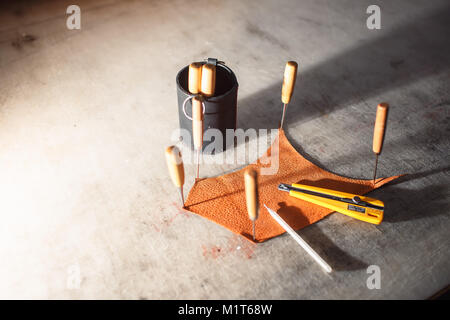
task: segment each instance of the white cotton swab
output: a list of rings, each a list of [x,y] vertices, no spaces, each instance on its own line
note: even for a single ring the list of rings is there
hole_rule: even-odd
[[[332,269],[314,250],[295,232],[277,213],[269,208],[264,204],[264,206],[268,211],[270,214],[274,219],[276,221],[282,226],[285,231],[289,233],[312,258],[328,273],[329,273],[333,270]]]

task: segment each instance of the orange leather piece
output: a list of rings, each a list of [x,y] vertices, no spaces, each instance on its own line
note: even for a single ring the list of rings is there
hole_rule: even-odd
[[[256,222],[256,242],[262,242],[286,232],[277,224],[263,206],[263,204],[274,210],[295,230],[301,229],[323,218],[333,212],[332,210],[289,196],[288,192],[279,191],[277,187],[281,183],[299,183],[363,195],[399,177],[379,178],[373,185],[373,180],[350,179],[336,175],[318,167],[300,155],[288,141],[283,130],[279,130],[278,138],[279,165],[278,172],[274,175],[259,175],[259,200],[260,208],[259,217]],[[263,165],[261,160],[271,155],[274,150],[275,141],[264,156],[255,163],[235,172],[212,178],[198,179],[190,191],[185,203],[185,209],[202,216],[221,225],[235,233],[240,234],[252,242],[252,223],[248,216],[246,206],[244,180],[244,172],[248,167],[252,167],[259,171],[264,166],[269,168],[270,164]]]

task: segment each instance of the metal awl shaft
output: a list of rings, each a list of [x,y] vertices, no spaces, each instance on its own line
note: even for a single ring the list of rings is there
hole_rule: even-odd
[[[283,107],[283,111],[281,121],[280,128],[284,127],[283,126],[283,124],[285,116],[287,104],[284,104]]]
[[[200,147],[197,151],[197,180],[199,177],[199,166],[200,162],[199,164],[200,160]]]
[[[253,239],[255,242],[255,220],[251,221],[253,222],[253,226],[252,224],[253,230]]]
[[[179,188],[180,192],[181,198],[182,207],[184,207],[184,201],[183,188],[181,187]]]
[[[378,158],[378,154],[376,154],[375,165],[374,169],[373,184],[375,184],[377,169]]]

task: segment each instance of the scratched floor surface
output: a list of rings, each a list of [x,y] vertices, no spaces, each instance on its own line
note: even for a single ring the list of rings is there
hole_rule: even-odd
[[[65,10],[71,1],[16,1],[0,5],[0,210],[3,219],[0,228],[0,298],[117,298],[121,299],[184,298],[198,299],[215,298],[336,299],[427,298],[450,283],[450,190],[449,186],[450,114],[450,45],[448,41],[450,7],[446,0],[378,1],[382,11],[380,31],[366,29],[366,10],[372,1],[291,0],[283,1],[193,1],[188,5],[182,1],[76,1],[81,9],[81,30],[67,30]],[[172,135],[178,124],[175,75],[186,63],[213,56],[225,61],[236,72],[239,81],[238,126],[244,128],[275,128],[281,116],[280,88],[285,61],[299,61],[299,76],[286,121],[286,135],[299,152],[317,165],[335,173],[354,178],[371,178],[374,158],[370,148],[376,104],[385,100],[391,104],[387,134],[379,165],[380,176],[414,173],[370,194],[386,203],[385,221],[379,226],[367,224],[337,213],[299,232],[336,271],[328,275],[286,234],[257,246],[221,227],[179,209],[179,194],[169,181],[164,158],[164,147],[174,143]],[[381,289],[369,290],[366,285],[369,265],[379,265],[381,272]],[[215,176],[243,165],[206,164],[201,167],[202,175]],[[195,167],[187,162],[185,193],[192,187]]]

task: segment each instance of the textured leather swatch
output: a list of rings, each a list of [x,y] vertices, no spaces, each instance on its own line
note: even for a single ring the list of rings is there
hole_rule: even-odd
[[[273,153],[279,152],[279,166],[276,175],[259,175],[259,202],[260,206],[259,217],[256,223],[256,242],[262,242],[285,232],[280,225],[276,223],[263,206],[263,204],[274,210],[295,230],[301,229],[323,218],[334,211],[290,196],[287,192],[279,191],[277,187],[281,183],[299,183],[363,195],[399,177],[379,178],[374,185],[372,180],[362,180],[346,178],[336,175],[318,167],[300,155],[288,141],[283,130],[279,130],[278,139],[278,149],[275,141],[264,156],[255,163],[235,172],[212,178],[198,179],[190,191],[185,203],[185,209],[200,215],[221,225],[235,233],[239,234],[252,241],[252,224],[248,217],[245,200],[244,173],[248,167],[252,167],[259,171],[264,167],[269,167],[270,163],[266,165],[268,157]]]

